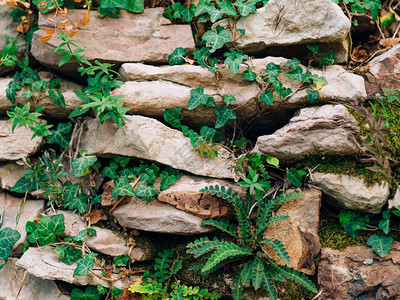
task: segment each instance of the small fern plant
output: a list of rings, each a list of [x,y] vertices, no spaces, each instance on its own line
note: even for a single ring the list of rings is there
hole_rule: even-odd
[[[182,268],[182,261],[174,258],[174,249],[166,249],[163,251],[158,253],[158,256],[155,260],[154,271],[147,270],[142,277],[143,281],[142,284],[135,284],[129,287],[129,292],[142,294],[142,299],[146,300],[159,299],[184,300],[194,300],[203,299],[216,300],[222,297],[218,292],[210,292],[206,289],[189,286],[180,283],[179,281],[173,280],[173,276]]]
[[[237,192],[233,192],[231,188],[227,189],[223,186],[208,186],[200,191],[222,198],[229,203],[237,221],[236,225],[231,223],[226,219],[222,218],[204,220],[202,224],[216,227],[230,236],[229,240],[215,238],[211,240],[205,236],[187,245],[187,253],[194,254],[195,258],[203,256],[205,263],[201,270],[202,274],[208,274],[218,269],[229,262],[238,260],[240,268],[233,281],[232,293],[235,300],[242,299],[244,286],[252,285],[256,291],[262,286],[269,294],[270,299],[276,299],[277,297],[274,281],[282,281],[291,280],[316,293],[318,292],[315,286],[304,274],[286,266],[278,264],[267,252],[267,247],[273,250],[282,262],[289,266],[290,259],[283,244],[279,239],[264,238],[264,232],[267,227],[277,221],[283,220],[289,216],[273,216],[274,208],[302,195],[294,192],[283,193],[274,198],[266,200],[262,197],[257,197],[254,204],[250,201],[253,197],[249,194],[245,197],[238,196]]]

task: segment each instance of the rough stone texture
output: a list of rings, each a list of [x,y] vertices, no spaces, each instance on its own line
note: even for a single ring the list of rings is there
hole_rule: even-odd
[[[22,299],[20,300],[37,299],[62,300],[68,300],[70,297],[61,293],[55,282],[43,279],[27,274],[22,284],[22,280],[25,270],[15,265],[18,259],[14,258],[10,258],[5,266],[0,271],[0,299],[5,300],[9,300]],[[18,298],[17,297],[21,284],[22,288]]]
[[[259,116],[258,98],[261,92],[257,83],[244,80],[240,74],[248,67],[242,63],[238,74],[234,75],[230,72],[226,65],[222,65],[218,71],[218,90],[217,90],[215,74],[201,67],[189,65],[175,66],[163,66],[159,67],[142,64],[127,63],[122,65],[120,72],[124,80],[130,80],[114,91],[114,95],[127,95],[121,100],[125,102],[125,107],[130,108],[129,114],[138,114],[162,119],[164,110],[169,107],[173,109],[181,107],[185,122],[196,125],[212,124],[215,119],[214,108],[206,108],[202,105],[194,110],[186,110],[191,96],[189,91],[200,86],[205,87],[205,93],[212,95],[215,99],[216,107],[225,104],[217,92],[233,95],[237,101],[230,104],[240,118],[252,119],[257,115],[256,124],[264,125],[281,119],[285,122],[287,110],[296,110],[309,102],[306,89],[298,90],[300,86],[300,82],[287,78],[284,73],[292,70],[285,65],[288,59],[279,57],[267,57],[262,59],[254,59],[249,62],[255,72],[259,74],[265,72],[267,63],[272,62],[280,66],[282,71],[278,78],[283,82],[283,86],[291,88],[294,93],[289,100],[281,100],[275,95],[274,104],[267,107],[263,115]],[[361,102],[366,98],[364,79],[360,76],[349,73],[339,65],[325,67],[323,71],[311,67],[310,72],[326,78],[328,84],[319,90],[320,96],[317,102],[322,103],[334,100],[351,101],[357,99]],[[306,88],[315,90],[315,85]],[[302,65],[303,71],[307,68]]]
[[[378,183],[371,186],[367,186],[363,179],[354,176],[325,173],[319,173],[317,172],[312,175],[312,182],[321,189],[323,193],[329,196],[332,204],[348,209],[376,214],[380,212],[383,205],[386,204],[389,193],[389,186],[387,182]]]
[[[14,244],[13,249],[13,253],[16,255],[22,255],[22,248],[25,243],[27,243],[27,234],[25,229],[25,225],[27,221],[33,221],[33,219],[40,216],[44,209],[45,205],[45,200],[27,200],[23,205],[23,198],[16,198],[5,192],[1,192],[0,195],[0,216],[3,215],[3,221],[0,225],[0,230],[5,227],[9,227],[13,229],[18,230],[22,237]]]
[[[373,59],[368,66],[370,72],[366,74],[367,78],[365,83],[368,96],[375,96],[377,92],[383,96],[382,88],[387,88],[390,90],[400,90],[400,82],[396,80],[400,80],[400,43],[383,54]]]
[[[55,280],[59,280],[79,285],[88,285],[97,286],[99,283],[105,287],[110,287],[110,283],[108,281],[101,279],[89,272],[87,276],[73,276],[73,273],[76,267],[76,262],[70,265],[67,265],[59,259],[50,246],[47,246],[39,248],[30,247],[16,263],[17,266],[25,269],[32,275],[44,279]],[[135,276],[131,276],[115,281],[113,285],[120,289],[124,289],[133,278],[138,278]],[[102,277],[102,271],[96,264],[92,271],[101,277]],[[123,275],[122,271],[119,273],[111,273],[110,279],[116,279]]]
[[[24,173],[22,173],[26,170],[24,166],[13,162],[11,163],[5,163],[0,165],[0,186],[2,189],[9,190],[15,185],[17,181],[23,177],[24,177]]]
[[[107,255],[114,256],[119,256],[123,254],[130,254],[130,258],[139,261],[143,261],[147,259],[146,254],[141,248],[137,247],[130,248],[122,237],[108,229],[100,228],[96,226],[90,226],[97,231],[95,236],[89,235],[86,241],[86,245],[90,248],[96,251]],[[87,228],[84,220],[78,215],[68,211],[58,211],[57,214],[63,214],[65,219],[65,231],[62,236],[68,237],[75,236],[81,231]]]
[[[15,30],[20,22],[14,20],[10,13],[16,7],[5,5],[1,5],[0,8],[0,52],[2,51],[5,44],[8,44],[8,37],[15,38],[18,34]],[[25,38],[21,34],[18,38],[16,43],[19,47],[15,54],[16,54],[19,59],[23,58],[26,50],[27,50],[28,44]],[[0,76],[6,73],[10,72],[16,68],[14,67],[9,67],[1,66],[0,71]]]
[[[289,218],[271,225],[265,231],[264,237],[269,238],[278,238],[285,246],[290,258],[290,267],[310,275],[315,275],[315,259],[321,249],[320,240],[318,233],[319,229],[319,215],[321,204],[322,193],[316,189],[306,189],[303,197],[294,199],[287,202],[277,211],[276,216],[289,216]],[[271,256],[279,260],[274,252],[266,246],[266,249]]]
[[[209,232],[214,230],[214,228],[201,226],[202,219],[201,218],[177,209],[168,204],[162,203],[155,199],[147,204],[145,200],[137,197],[132,197],[131,201],[127,204],[119,206],[113,213],[114,216],[122,226],[135,229],[153,232],[177,234],[182,235],[188,235],[199,234]]]
[[[133,62],[144,61],[148,63],[168,63],[168,56],[174,51],[176,47],[182,47],[191,52],[194,51],[194,43],[190,24],[180,25],[171,24],[169,20],[162,17],[164,9],[160,8],[145,9],[144,13],[138,14],[133,14],[122,10],[119,18],[100,18],[95,10],[90,12],[90,22],[79,31],[73,38],[82,46],[86,46],[86,51],[82,53],[82,56],[89,61],[99,60],[114,63]],[[38,61],[45,65],[66,72],[71,71],[76,71],[77,65],[72,59],[60,68],[58,66],[61,56],[53,54],[53,50],[62,42],[54,36],[47,43],[42,43],[36,40],[46,34],[40,30],[34,33],[32,45],[32,54]],[[39,14],[39,29],[49,29],[55,26],[48,20],[48,16]],[[68,14],[69,18],[75,22],[82,18],[87,10],[71,10]],[[99,51],[99,42],[101,45],[101,51]]]
[[[384,259],[375,254],[370,247],[365,246],[349,247],[343,252],[326,248],[322,248],[321,253],[321,258],[318,270],[318,282],[322,291],[320,299],[400,299],[400,282],[398,279],[400,275],[400,271],[398,265],[400,261],[400,243],[394,242],[390,252]],[[368,260],[372,260],[372,264],[367,264]]]
[[[0,161],[11,160],[18,160],[33,154],[38,150],[40,145],[42,141],[42,137],[36,137],[32,140],[31,138],[33,133],[30,129],[25,127],[21,127],[17,129],[12,134],[12,124],[4,120],[0,120]]]
[[[160,192],[157,197],[159,201],[168,203],[174,206],[178,209],[182,210],[203,218],[210,218],[227,216],[229,213],[229,209],[225,202],[216,197],[209,194],[198,192],[202,189],[209,186],[213,186],[217,185],[232,189],[241,195],[245,195],[245,189],[237,185],[227,181],[185,175],[178,181],[165,190]]]
[[[346,39],[349,33],[351,25],[349,20],[340,8],[329,0],[270,0],[266,6],[257,10],[257,12],[246,17],[239,18],[235,28],[245,29],[245,35],[238,38],[236,42],[237,47],[247,53],[255,55],[274,55],[278,54],[288,57],[306,58],[307,52],[305,49],[307,44],[319,44],[321,49],[325,52],[331,50],[335,52],[335,61],[339,63],[347,62],[348,44]],[[226,26],[227,22],[224,20],[216,23],[213,27],[219,25]]]
[[[398,206],[400,206],[400,190],[399,186],[396,190],[394,197],[392,199],[388,200],[388,209],[398,209]]]
[[[280,129],[273,134],[259,137],[253,151],[263,153],[264,155],[276,157],[283,160],[289,160],[298,159],[308,155],[321,153],[329,155],[350,155],[355,154],[360,150],[356,138],[359,132],[359,128],[354,117],[350,115],[346,107],[342,105],[323,105],[325,106],[300,109],[299,115],[294,117],[290,120],[289,124]]]
[[[125,122],[121,128],[118,128],[116,124],[109,118],[102,126],[97,119],[88,120],[85,124],[85,129],[80,139],[79,149],[88,151],[88,154],[92,154],[102,157],[111,157],[119,155],[134,157],[145,159],[168,165],[174,168],[184,170],[199,175],[220,178],[234,178],[234,160],[228,157],[224,158],[224,155],[221,150],[219,154],[215,159],[207,158],[200,159],[199,153],[190,145],[190,139],[184,136],[182,132],[168,127],[156,120],[141,116],[127,116],[131,122]]]
[[[73,91],[82,91],[82,86],[59,77],[49,72],[40,72],[39,75],[42,80],[51,80],[49,79],[61,80],[61,87],[56,89],[61,91],[65,100],[65,108],[60,107],[47,93],[43,93],[39,99],[36,105],[33,102],[22,96],[23,90],[16,92],[16,103],[25,104],[30,101],[31,105],[31,111],[34,111],[36,106],[42,106],[46,108],[41,113],[51,118],[67,118],[71,112],[84,103],[77,97]],[[8,83],[13,79],[5,78],[0,78],[0,112],[8,111],[12,104],[6,95],[6,90],[8,87]]]

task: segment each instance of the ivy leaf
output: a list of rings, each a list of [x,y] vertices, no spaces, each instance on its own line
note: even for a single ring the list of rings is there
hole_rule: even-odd
[[[217,50],[223,47],[224,45],[232,40],[229,31],[226,30],[222,27],[218,25],[216,29],[216,31],[212,30],[209,30],[202,36],[202,40],[206,42],[208,47],[210,47],[210,53],[214,53]]]
[[[243,0],[236,0],[235,3],[232,4],[237,7],[240,14],[240,15],[244,17],[249,15],[250,14],[256,12],[256,7],[254,3],[250,1],[246,3],[243,2]]]
[[[200,0],[196,8],[194,16],[195,14],[196,18],[198,16],[209,12],[212,7],[214,7],[213,5],[209,4],[209,1],[207,0]]]
[[[102,174],[103,177],[108,177],[113,180],[117,178],[117,174],[116,170],[118,169],[118,164],[114,162],[111,162],[110,165],[104,168],[101,174]]]
[[[97,162],[97,157],[95,156],[82,156],[84,157],[77,158],[73,160],[72,159],[71,165],[73,172],[76,177],[80,177],[84,176],[87,171],[88,168]]]
[[[234,96],[225,94],[224,96],[223,94],[223,99],[226,104],[229,105],[231,103],[236,101],[235,97]]]
[[[91,256],[91,254],[95,254],[93,252],[89,254],[87,258],[83,258],[78,260],[76,269],[74,271],[73,276],[84,276],[88,275],[90,269],[94,267],[94,256],[96,255]]]
[[[389,211],[384,211],[382,214],[384,218],[384,219],[379,221],[379,223],[378,227],[386,234],[388,234],[390,231],[390,216]]]
[[[272,62],[270,62],[266,67],[268,71],[269,76],[272,77],[276,77],[279,73],[280,75],[281,71],[280,66]]]
[[[287,180],[294,186],[296,187],[300,187],[301,185],[301,173],[297,170],[293,168],[290,168],[286,173]]]
[[[164,117],[165,121],[169,123],[173,128],[180,128],[181,126],[181,120],[183,120],[183,117],[181,113],[182,108],[180,107],[176,109],[171,109],[169,108],[165,109],[164,113]]]
[[[237,12],[236,11],[232,5],[232,1],[230,0],[225,0],[227,1],[221,0],[217,0],[217,3],[221,11],[223,11],[223,14],[227,16],[237,16]]]
[[[226,58],[224,62],[229,68],[232,74],[237,74],[239,70],[240,65],[243,61],[244,60],[248,60],[248,55],[244,54],[241,50],[240,52],[232,50],[233,51],[227,52],[225,52],[224,55]]]
[[[319,53],[319,45],[315,44],[310,44],[312,45],[307,45],[307,49],[308,49],[314,53],[315,54]]]
[[[329,51],[329,52],[322,54],[320,64],[320,66],[325,64],[332,65],[333,65],[334,61],[335,55],[333,51]]]
[[[254,73],[250,67],[246,67],[248,68],[242,73],[242,77],[247,80],[250,81],[254,81],[256,79],[257,75],[255,72]]]
[[[65,229],[64,221],[64,217],[65,216],[62,214],[46,217],[40,217],[40,223],[33,232],[34,236],[37,235],[37,239],[36,239],[40,246],[43,246],[51,244],[56,241],[56,236],[62,234]],[[35,231],[37,232],[35,235]]]
[[[191,97],[188,104],[188,110],[191,110],[196,108],[200,105],[202,104],[206,105],[209,101],[210,97],[212,100],[214,99],[207,94],[204,94],[204,88],[202,87],[200,87],[196,89],[193,89],[190,91]]]
[[[98,300],[100,299],[100,295],[97,291],[97,288],[96,288],[92,286],[87,286],[84,293],[82,290],[81,290],[77,288],[74,288],[71,293],[71,300]]]
[[[68,207],[70,210],[77,209],[78,209],[79,212],[82,213],[86,212],[88,209],[88,195],[87,195],[82,192],[77,196],[73,197],[72,198],[69,202],[68,200]]]
[[[122,256],[114,257],[114,265],[117,267],[126,266],[129,260],[129,256],[125,254],[120,255]]]
[[[217,116],[216,125],[215,123],[215,128],[220,128],[224,126],[228,120],[232,119],[236,119],[237,117],[234,111],[233,110],[228,108],[227,105],[223,105],[218,108],[214,110],[214,111]]]
[[[379,0],[364,0],[363,2],[363,6],[368,9],[370,9],[372,17],[375,22],[376,20],[379,15],[379,10],[382,6],[381,1]]]
[[[53,250],[65,264],[70,265],[80,258],[79,257],[82,253],[82,251],[78,249],[72,248],[69,246],[56,246]]]
[[[115,186],[115,187],[113,191],[112,190],[112,195],[114,198],[114,199],[118,201],[118,196],[123,196],[127,195],[130,196],[134,196],[135,194],[133,189],[129,182],[129,178],[125,176],[118,179],[116,183],[114,180]]]
[[[296,70],[300,64],[301,63],[299,59],[295,58],[293,58],[293,59],[286,62],[286,66],[290,67],[292,70]]]
[[[306,92],[308,96],[309,102],[312,104],[314,104],[316,100],[320,95],[318,91],[316,90],[307,90]]]
[[[148,185],[144,183],[139,183],[136,189],[135,193],[137,197],[141,197],[145,198],[147,202],[150,202],[152,198],[158,194],[159,193],[157,189],[152,185]]]
[[[174,174],[170,175],[168,172],[164,171],[160,176],[162,179],[160,185],[160,190],[163,191],[167,189],[168,187],[177,182],[177,179],[175,175]]]
[[[292,79],[296,80],[300,82],[304,81],[305,77],[305,75],[301,72],[303,72],[302,68],[298,66],[299,67],[297,67],[291,71],[285,73],[284,75],[289,78]]]
[[[217,8],[213,6],[209,8],[208,13],[209,13],[211,22],[214,23],[223,17],[224,13],[224,11],[220,9],[217,9]]]
[[[393,238],[389,236],[385,236],[371,235],[367,242],[367,245],[371,246],[374,252],[380,256],[380,257],[384,257],[390,252],[393,240]]]
[[[0,231],[0,269],[4,268],[3,267],[7,262],[13,246],[21,237],[20,233],[16,230],[11,229],[10,227],[7,227],[1,230]]]
[[[65,108],[65,100],[63,94],[58,90],[48,90],[48,92],[49,96],[53,99],[55,103],[59,105],[60,107]]]
[[[202,128],[200,130],[200,136],[207,139],[211,139],[214,138],[215,134],[216,134],[216,130],[213,128],[206,126],[202,126]]]
[[[53,143],[57,143],[60,147],[64,148],[68,148],[71,138],[72,124],[70,123],[59,123],[57,126],[57,130],[50,130],[51,134],[48,141],[50,144]]]
[[[271,90],[267,90],[262,94],[260,96],[260,101],[266,103],[268,105],[272,105],[273,103],[273,92]]]
[[[188,53],[184,48],[180,47],[179,47],[175,49],[172,54],[169,55],[168,59],[169,63],[171,66],[176,65],[181,65],[185,63],[184,59],[187,55]]]

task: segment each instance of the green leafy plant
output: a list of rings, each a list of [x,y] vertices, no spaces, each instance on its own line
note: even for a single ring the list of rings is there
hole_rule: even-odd
[[[16,230],[11,229],[10,227],[7,227],[0,230],[0,270],[4,267],[7,262],[13,246],[21,237],[20,233]]]
[[[133,293],[137,293],[142,294],[143,299],[172,299],[176,300],[183,299],[189,300],[191,299],[195,300],[200,299],[209,299],[211,300],[218,299],[222,296],[215,292],[210,292],[206,289],[196,287],[188,286],[172,279],[182,267],[182,261],[174,257],[174,250],[170,249],[166,249],[158,253],[158,257],[156,258],[153,272],[149,270],[144,273],[142,284],[135,284],[130,286],[129,291]]]
[[[13,39],[11,37],[7,37],[7,39],[8,43],[7,43],[3,46],[3,50],[0,53],[0,67],[4,65],[6,67],[10,67],[15,66],[18,59],[15,53],[18,49],[18,45],[16,45],[16,43],[18,36]]]

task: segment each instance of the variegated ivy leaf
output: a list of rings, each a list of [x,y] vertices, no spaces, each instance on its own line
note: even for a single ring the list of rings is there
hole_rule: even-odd
[[[147,202],[150,202],[152,198],[158,194],[160,192],[152,185],[148,185],[144,183],[139,183],[135,191],[136,196],[145,198]]]
[[[209,30],[202,36],[202,40],[206,42],[208,47],[210,47],[210,53],[214,53],[217,50],[223,47],[224,45],[232,40],[230,33],[222,27],[218,25],[216,28],[216,31],[212,30]]]
[[[311,90],[307,90],[306,92],[308,96],[309,102],[312,104],[314,104],[316,100],[320,95],[318,91]]]
[[[57,126],[57,130],[50,130],[51,134],[48,141],[50,143],[57,143],[60,147],[64,148],[68,148],[71,138],[72,124],[70,123],[59,123]]]
[[[229,68],[232,74],[237,74],[239,70],[240,65],[243,61],[244,60],[248,60],[248,55],[244,54],[241,50],[240,52],[232,50],[231,52],[225,52],[224,55],[226,58],[224,62]]]
[[[12,250],[13,245],[19,240],[21,236],[19,232],[8,227],[4,228],[5,229],[0,230],[0,269],[7,263],[8,259],[9,256]]]
[[[241,16],[245,17],[252,13],[256,12],[256,8],[255,4],[251,1],[250,1],[246,3],[242,0],[237,0],[232,4],[235,6],[236,6]]]
[[[88,168],[93,165],[97,162],[97,157],[95,156],[82,156],[84,157],[77,158],[73,160],[72,159],[71,165],[73,172],[76,177],[80,177],[84,176],[87,171]]]
[[[40,246],[49,245],[56,241],[57,236],[63,233],[65,229],[64,221],[64,217],[64,214],[55,215],[48,217],[40,217],[38,226],[35,222],[27,221],[25,228],[28,234],[28,242],[33,243],[38,242]]]
[[[385,236],[371,235],[367,242],[367,245],[371,246],[374,252],[378,254],[381,257],[385,257],[390,251],[392,246],[393,238],[389,236]]]
[[[134,196],[135,194],[133,189],[129,182],[129,178],[127,177],[121,177],[115,182],[114,180],[115,187],[113,191],[112,190],[112,195],[118,202],[118,196],[126,196],[124,195],[130,196]]]
[[[188,53],[184,48],[180,47],[179,47],[175,49],[172,54],[169,55],[168,59],[169,63],[171,66],[176,65],[181,65],[185,63],[184,59],[187,55]]]
[[[48,92],[49,96],[53,99],[55,103],[59,105],[60,107],[65,108],[65,100],[63,94],[58,90],[49,90]]]
[[[232,109],[229,109],[226,105],[222,105],[214,111],[217,116],[216,125],[215,123],[215,128],[220,128],[224,126],[228,120],[234,119],[238,118],[237,117],[235,113]]]
[[[181,126],[181,120],[183,120],[183,117],[181,113],[182,108],[180,107],[176,109],[171,109],[169,108],[165,109],[164,113],[164,117],[165,121],[169,123],[173,128],[180,128]]]
[[[209,96],[208,94],[204,94],[204,88],[202,87],[200,87],[196,89],[193,89],[189,92],[191,93],[191,97],[188,104],[188,110],[191,110],[196,108],[202,104],[206,105],[210,105],[209,103],[210,101],[213,102],[214,98]]]
[[[97,255],[96,253],[92,252],[89,254],[85,254],[85,257],[77,261],[77,266],[75,270],[74,271],[73,276],[84,276],[88,275],[89,271],[90,268],[91,270],[94,266],[94,257],[98,256]]]

